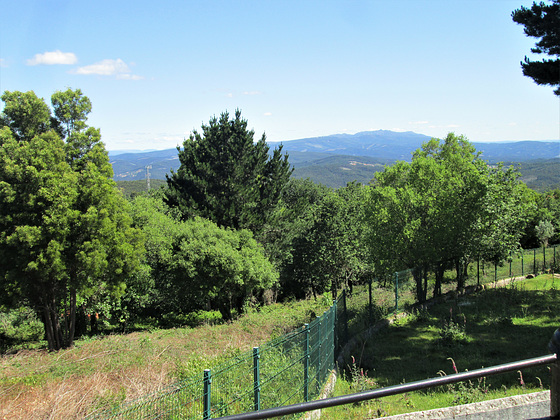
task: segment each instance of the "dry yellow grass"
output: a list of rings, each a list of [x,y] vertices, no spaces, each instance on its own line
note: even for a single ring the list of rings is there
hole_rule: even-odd
[[[321,314],[329,300],[323,299],[318,301],[266,306],[262,311],[249,314],[232,323],[222,325],[137,332],[125,335],[111,335],[100,338],[79,340],[73,348],[55,352],[48,352],[44,350],[21,351],[14,355],[5,355],[0,358],[0,419],[68,419],[81,418],[112,405],[132,400],[159,390],[186,375],[202,373],[203,369],[211,367],[233,355],[250,349],[308,321],[311,313]]]

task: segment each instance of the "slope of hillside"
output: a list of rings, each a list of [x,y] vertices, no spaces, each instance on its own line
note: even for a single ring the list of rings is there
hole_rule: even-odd
[[[309,178],[318,183],[335,188],[346,186],[349,182],[356,181],[363,184],[368,184],[372,179],[377,171],[382,171],[386,165],[393,163],[395,161],[384,159],[380,159],[364,156],[333,155],[325,158],[318,159],[307,164],[295,166],[293,174],[293,178]]]
[[[343,134],[283,142],[283,152],[288,153],[290,162],[295,169],[294,178],[310,178],[314,181],[333,187],[341,187],[352,181],[367,183],[373,178],[375,172],[383,169],[383,165],[389,164],[397,160],[410,161],[414,151],[431,137],[411,132],[402,133],[383,130],[353,134]],[[502,162],[514,162],[519,166],[524,180],[529,187],[539,190],[558,188],[560,184],[560,141],[523,141],[519,142],[483,143],[473,143],[484,159],[491,163]],[[162,179],[173,170],[177,170],[180,165],[177,148],[164,150],[136,153],[109,153],[114,172],[114,179],[118,181],[146,180],[148,169],[151,179]],[[272,150],[280,143],[270,143]]]

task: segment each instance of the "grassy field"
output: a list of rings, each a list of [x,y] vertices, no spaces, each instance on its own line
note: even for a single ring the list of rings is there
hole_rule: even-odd
[[[74,348],[56,352],[41,350],[22,350],[15,354],[0,356],[0,419],[25,418],[35,419],[76,418],[152,393],[178,380],[201,374],[204,368],[212,368],[230,358],[292,330],[322,313],[331,303],[330,297],[325,296],[316,301],[293,302],[254,309],[236,321],[226,324],[137,332],[125,335],[117,334],[78,340]],[[547,354],[546,346],[558,324],[556,310],[560,302],[560,279],[544,275],[499,289],[490,289],[458,299],[454,297],[446,302],[412,314],[360,343],[345,364],[346,373],[336,384],[336,394],[340,395],[452,373],[454,364],[459,372]],[[363,418],[421,410],[539,390],[549,386],[547,367],[484,379],[480,382],[461,384],[430,391],[396,396],[377,401],[325,410],[323,415],[328,419]],[[351,336],[366,328],[370,320],[387,315],[394,305],[392,289],[373,289],[374,311],[367,311],[367,286],[357,287],[347,305],[352,318],[349,327]]]
[[[342,395],[363,390],[414,381],[454,372],[454,365],[458,371],[471,370],[523,359],[541,356],[548,353],[547,345],[555,330],[559,326],[557,309],[560,304],[560,278],[547,274],[533,279],[520,281],[502,288],[488,289],[475,294],[450,300],[417,312],[396,322],[372,337],[360,343],[351,358],[345,362],[345,375],[337,383],[335,395]],[[550,381],[547,366],[520,372],[505,374],[433,390],[395,396],[375,401],[324,410],[324,419],[370,418],[442,407],[548,389]]]
[[[277,304],[254,310],[232,323],[194,328],[182,328],[137,332],[125,335],[111,335],[78,340],[73,348],[57,352],[49,352],[45,350],[23,350],[13,355],[3,355],[0,359],[0,419],[62,419],[81,418],[98,410],[116,405],[156,391],[178,380],[195,375],[202,375],[204,368],[211,368],[231,357],[266,342],[308,322],[327,309],[332,302],[327,296],[314,301],[293,302],[281,305]]]

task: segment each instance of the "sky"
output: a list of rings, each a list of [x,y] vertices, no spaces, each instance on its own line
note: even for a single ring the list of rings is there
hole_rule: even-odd
[[[377,130],[410,131],[440,138],[453,131],[474,142],[560,139],[560,100],[549,86],[539,86],[521,73],[520,63],[526,55],[538,59],[530,51],[536,40],[525,36],[522,27],[511,20],[511,11],[533,3],[526,0],[338,0],[266,0],[144,1],[20,0],[3,3],[0,30],[0,91],[33,91],[48,103],[54,91],[79,88],[93,102],[88,124],[100,128],[107,150],[141,150],[174,148],[214,116],[239,109],[258,139],[265,133],[268,141],[281,141],[335,134]]]

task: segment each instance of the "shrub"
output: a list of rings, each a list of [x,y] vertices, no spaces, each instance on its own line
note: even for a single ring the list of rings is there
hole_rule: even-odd
[[[466,342],[468,337],[465,331],[466,325],[466,317],[462,314],[462,322],[457,322],[453,317],[452,313],[452,309],[450,309],[450,315],[449,320],[444,320],[441,328],[439,332],[440,338],[439,343],[445,346],[451,346],[462,343]]]
[[[42,322],[38,319],[34,311],[28,307],[20,307],[20,308],[9,310],[6,312],[0,312],[0,351],[5,352],[12,346],[21,344],[25,342],[33,341],[37,341],[43,338],[44,331]]]

